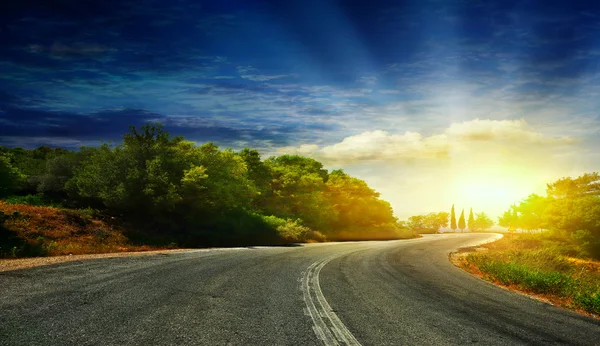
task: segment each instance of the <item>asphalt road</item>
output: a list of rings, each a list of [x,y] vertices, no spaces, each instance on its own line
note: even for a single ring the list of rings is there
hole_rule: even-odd
[[[466,234],[462,235],[439,235],[404,241],[313,244],[307,246],[200,250],[167,255],[89,260],[0,273],[0,345],[336,345],[461,345],[477,343],[484,345],[549,344],[600,345],[600,322],[493,286],[454,267],[448,260],[448,253],[460,247],[490,240],[491,234]]]

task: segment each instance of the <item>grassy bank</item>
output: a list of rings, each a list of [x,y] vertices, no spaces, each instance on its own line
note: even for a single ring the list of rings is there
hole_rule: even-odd
[[[468,254],[458,260],[458,265],[468,271],[485,279],[509,288],[540,297],[554,304],[567,308],[595,315],[600,315],[600,263],[595,257],[596,247],[583,235],[573,235],[557,232],[545,232],[538,234],[519,234],[509,235],[495,242],[482,246],[488,250]]]
[[[92,210],[78,210],[26,205],[22,204],[10,204],[0,200],[0,257],[9,258],[41,256],[70,255],[104,253],[130,251],[142,251],[164,249],[165,247],[134,244],[127,236],[130,232],[125,225],[121,224],[116,220],[103,220],[103,217]]]

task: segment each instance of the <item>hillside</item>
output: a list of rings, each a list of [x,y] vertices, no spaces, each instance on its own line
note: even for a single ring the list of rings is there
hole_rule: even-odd
[[[0,226],[0,257],[51,256],[57,255],[103,253],[130,251],[146,251],[160,248],[146,245],[136,245],[125,235],[133,233],[115,219],[110,222],[87,210],[77,210],[48,207],[32,206],[20,204],[10,204],[0,201],[0,218],[2,222]]]

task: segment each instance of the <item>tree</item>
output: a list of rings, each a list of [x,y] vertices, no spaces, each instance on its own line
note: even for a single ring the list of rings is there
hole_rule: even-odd
[[[537,230],[545,227],[544,215],[550,199],[534,194],[532,194],[520,202],[518,206],[514,209],[519,213],[517,225],[521,228],[529,231],[533,230]]]
[[[450,226],[453,231],[456,231],[457,227],[455,213],[454,203],[452,206],[451,213],[451,226]]]
[[[269,168],[261,159],[260,154],[257,150],[245,148],[237,154],[241,157],[246,165],[247,171],[247,179],[252,182],[256,188],[256,193],[252,201],[253,208],[263,211],[265,207],[265,202],[270,197],[272,178],[273,180],[272,173]]]
[[[338,170],[329,173],[318,160],[296,155],[285,155],[262,160],[258,151],[247,148],[239,152],[220,148],[212,143],[199,146],[178,136],[173,137],[159,124],[148,124],[139,128],[131,127],[120,143],[71,151],[41,147],[33,150],[0,148],[0,195],[33,193],[38,192],[52,200],[78,207],[92,207],[112,216],[118,217],[140,229],[149,230],[162,241],[175,241],[187,246],[242,245],[295,240],[324,239],[324,234],[330,239],[394,239],[414,235],[405,224],[397,220],[390,204],[380,198],[380,194],[363,181]],[[431,213],[423,216],[419,228],[435,231],[448,224],[448,213]]]
[[[431,213],[426,216],[426,222],[428,226],[429,227],[436,230],[436,233],[440,228],[444,227],[448,227],[448,220],[449,214],[446,212],[439,212],[437,213]]]
[[[600,195],[600,175],[596,172],[592,173],[587,173],[579,177],[575,178],[568,177],[560,179],[553,183],[547,185],[547,195],[554,198],[577,197],[589,196],[590,195],[596,196]]]
[[[458,223],[458,228],[461,230],[461,234],[463,232],[466,226],[465,222],[464,213],[464,208],[461,212],[461,214]]]
[[[517,218],[515,214],[515,210],[516,206],[512,205],[511,206],[511,207],[503,213],[503,215],[499,217],[498,222],[499,226],[510,228],[511,226],[515,226],[517,222]]]
[[[408,222],[407,224],[410,229],[417,233],[422,233],[426,228],[424,220],[426,218],[422,215],[417,215],[409,217]]]
[[[547,196],[532,194],[515,205],[511,206],[499,219],[499,224],[512,231],[518,228],[529,231],[544,228],[566,231],[573,234],[578,231],[586,231],[600,239],[600,176],[596,173],[587,173],[576,178],[566,177],[547,185]]]
[[[4,155],[0,155],[0,197],[10,196],[14,191],[18,189],[24,178],[24,176],[20,173],[18,169],[12,166],[8,157]]]
[[[52,193],[56,194],[64,192],[67,181],[73,177],[75,168],[79,163],[79,157],[83,155],[73,152],[68,152],[67,154],[56,156],[50,159],[46,160],[46,167],[44,173],[38,177],[37,191],[42,192],[47,194]]]
[[[289,218],[293,219],[300,218],[310,228],[325,232],[331,228],[331,216],[335,214],[331,204],[327,202],[326,189],[326,183],[329,176],[327,171],[320,162],[313,159],[295,155],[285,155],[281,156],[268,158],[265,162],[272,175],[271,190],[270,196],[265,202],[265,213],[285,219]]]
[[[470,231],[474,231],[474,227],[475,221],[473,214],[472,208],[470,208],[470,211],[468,221],[468,227]]]
[[[448,227],[448,220],[449,214],[446,212],[440,212],[438,213],[430,213],[426,215],[421,215],[411,216],[408,221],[408,227],[413,231],[417,233],[437,233],[441,227]]]
[[[493,221],[488,217],[486,213],[482,212],[483,213],[476,213],[476,216],[471,223],[471,220],[469,223],[469,229],[473,232],[480,231],[484,231],[489,228],[493,226]]]

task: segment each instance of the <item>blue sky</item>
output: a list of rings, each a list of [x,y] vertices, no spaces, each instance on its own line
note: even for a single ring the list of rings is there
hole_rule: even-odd
[[[484,203],[480,199],[518,200],[559,176],[598,170],[599,155],[600,51],[600,4],[596,1],[234,1],[109,1],[105,2],[8,0],[0,5],[0,145],[32,147],[44,144],[71,148],[119,139],[129,125],[140,125],[148,121],[162,121],[171,132],[201,143],[211,141],[226,147],[256,147],[266,155],[298,152],[321,159],[330,169],[340,167],[368,181],[392,202],[398,216],[443,209],[454,201],[497,214],[502,207]],[[456,196],[471,188],[473,197]],[[422,196],[443,195],[435,202]]]

